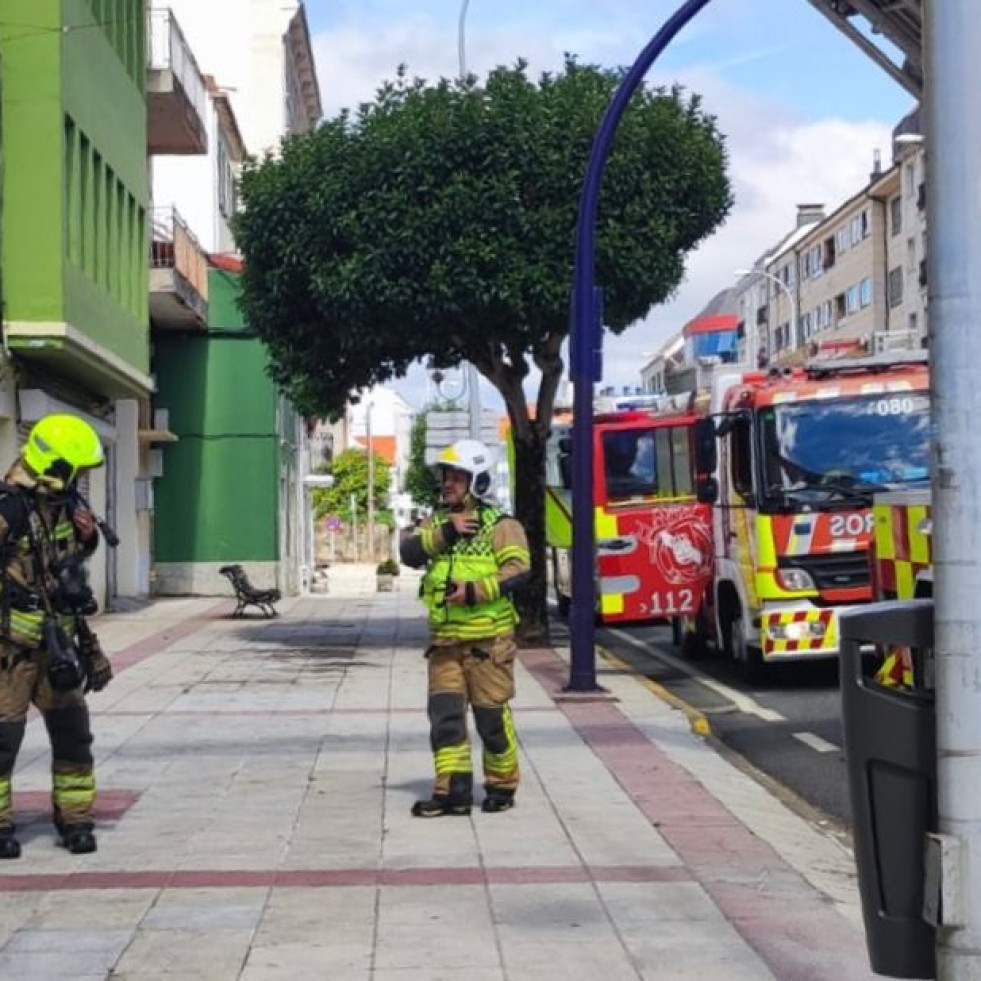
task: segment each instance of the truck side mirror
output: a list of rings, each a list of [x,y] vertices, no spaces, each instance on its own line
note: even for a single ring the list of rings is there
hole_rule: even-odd
[[[708,476],[714,473],[718,461],[716,440],[717,436],[715,423],[712,418],[705,418],[697,421],[694,426],[694,433],[696,472],[700,475]]]
[[[712,476],[700,476],[696,481],[695,491],[697,502],[704,504],[715,504],[718,498],[719,489],[717,480]]]

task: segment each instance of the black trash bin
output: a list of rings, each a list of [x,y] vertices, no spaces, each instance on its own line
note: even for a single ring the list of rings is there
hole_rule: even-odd
[[[886,687],[875,682],[864,670],[862,647],[870,643],[904,645],[923,653],[933,647],[933,602],[926,600],[874,604],[841,616],[841,681],[844,737],[852,809],[854,844],[868,949],[872,970],[894,978],[935,978],[935,929],[923,919],[925,835],[937,828],[936,747],[934,692],[918,685],[911,690]]]

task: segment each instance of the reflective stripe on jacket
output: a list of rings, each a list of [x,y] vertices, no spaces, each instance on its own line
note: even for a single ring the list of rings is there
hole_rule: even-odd
[[[486,507],[479,510],[480,528],[473,536],[457,538],[449,548],[433,557],[422,583],[422,598],[429,611],[429,625],[435,640],[463,640],[488,638],[513,632],[519,618],[510,597],[501,595],[497,583],[499,557],[495,555],[493,540],[495,526],[504,515],[498,508]],[[446,591],[448,582],[455,582],[461,586],[466,582],[481,583],[486,587],[486,594],[494,598],[474,605],[447,605]],[[436,516],[434,526],[446,520],[445,516]]]

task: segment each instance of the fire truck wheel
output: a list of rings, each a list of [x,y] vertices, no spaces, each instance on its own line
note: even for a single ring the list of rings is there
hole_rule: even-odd
[[[723,636],[726,653],[734,660],[744,681],[750,684],[760,680],[763,667],[762,652],[757,648],[747,644],[743,628],[741,606],[732,605],[723,627]]]
[[[686,659],[695,659],[705,655],[707,648],[707,640],[700,620],[692,621],[686,618],[677,617],[671,619],[672,643]]]

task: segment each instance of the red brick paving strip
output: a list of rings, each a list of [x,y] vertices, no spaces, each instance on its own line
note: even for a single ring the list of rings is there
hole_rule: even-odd
[[[178,640],[196,632],[203,626],[217,618],[222,611],[230,612],[232,608],[232,601],[225,600],[175,624],[125,647],[118,651],[109,655],[114,673],[118,673],[164,650]]]
[[[581,703],[559,701],[558,706],[583,739],[678,856],[728,920],[781,981],[847,981],[872,978],[862,936],[766,842],[755,835],[679,765],[673,762],[610,701]],[[568,667],[551,648],[521,651],[521,662],[554,698],[568,678]]]
[[[425,887],[499,884],[536,885],[600,882],[624,882],[633,883],[690,881],[689,871],[680,866],[560,866],[483,868],[473,867],[430,867],[407,869],[186,870],[71,872],[64,873],[0,875],[0,892],[114,889],[280,888],[320,888],[403,886]]]

